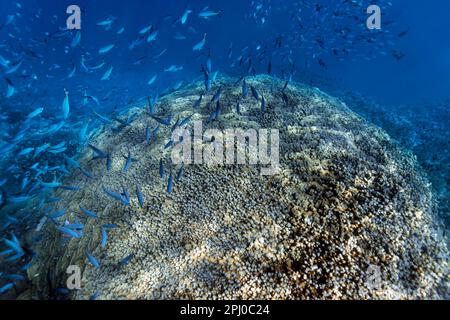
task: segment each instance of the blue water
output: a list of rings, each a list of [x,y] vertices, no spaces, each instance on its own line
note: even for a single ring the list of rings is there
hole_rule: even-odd
[[[0,85],[0,185],[3,179],[0,217],[2,236],[9,239],[13,231],[21,241],[23,226],[32,227],[38,222],[31,212],[24,213],[19,210],[27,201],[14,204],[17,217],[8,210],[12,198],[27,197],[38,189],[36,181],[58,179],[64,176],[64,169],[48,172],[49,167],[61,165],[61,153],[74,158],[87,141],[78,141],[80,128],[89,121],[86,137],[102,125],[92,112],[111,117],[125,111],[132,102],[143,97],[161,95],[173,89],[203,78],[202,68],[210,56],[212,63],[212,73],[238,77],[267,73],[271,64],[271,74],[283,79],[308,83],[342,98],[355,111],[386,130],[403,145],[414,152],[429,176],[439,202],[439,216],[448,224],[449,141],[450,33],[448,15],[450,5],[448,1],[417,1],[405,0],[389,1],[261,0],[193,1],[91,0],[61,1],[23,1],[0,1],[0,56],[10,62],[0,68],[2,79]],[[67,7],[74,3],[82,9],[81,40],[77,46],[70,47],[77,31],[66,31]],[[34,157],[17,157],[18,153],[26,148],[58,143],[64,140],[70,141],[56,159],[48,149]],[[379,4],[382,16],[381,30],[366,29],[367,7],[371,4]],[[50,126],[60,124],[65,90],[70,94],[70,117],[63,128],[49,134],[44,133]],[[150,25],[158,32],[155,41],[147,42],[148,32],[140,36],[139,31]],[[24,125],[28,114],[42,106],[44,111]],[[198,16],[206,8],[218,14],[206,19]],[[110,17],[115,18],[108,29],[97,24]],[[201,41],[206,33],[206,41],[202,50],[193,51],[193,47]],[[99,49],[111,44],[115,47],[105,54],[99,54]],[[88,69],[104,63],[98,70],[84,70],[81,64],[82,56]],[[187,9],[192,10],[184,25],[179,21]],[[179,72],[164,71],[173,65],[184,67]],[[35,178],[38,171],[29,168],[39,161],[40,179]],[[99,80],[113,66],[109,80]],[[130,43],[141,38],[142,42],[130,49]],[[19,69],[9,74],[10,68],[20,63]],[[156,75],[155,83],[147,84]]]

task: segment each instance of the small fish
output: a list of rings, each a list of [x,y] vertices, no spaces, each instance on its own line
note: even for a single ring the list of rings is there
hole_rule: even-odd
[[[203,97],[203,94],[201,94],[198,100],[194,103],[193,107],[194,109],[198,109],[201,105]]]
[[[107,154],[103,151],[96,147],[90,144],[89,143],[89,147],[94,151],[95,155],[92,159],[92,160],[101,159],[105,159],[107,158]]]
[[[20,61],[5,71],[5,74],[10,74],[14,73],[21,67],[23,60],[20,60]]]
[[[151,140],[151,131],[149,126],[147,125],[145,132],[145,140],[146,144],[150,144]]]
[[[70,112],[69,95],[69,94],[65,89],[65,97],[63,101],[62,107],[62,111],[63,119],[66,120],[68,119]]]
[[[210,74],[212,71],[212,67],[211,52],[208,56],[208,58],[206,64],[207,72]]]
[[[171,66],[165,69],[164,71],[167,72],[177,72],[183,70],[183,66],[181,66],[171,65]]]
[[[42,182],[40,183],[43,188],[53,189],[57,189],[57,188],[61,187],[61,183],[56,181],[52,181],[54,182]]]
[[[104,192],[105,193],[110,197],[114,199],[119,201],[125,205],[130,206],[130,202],[128,197],[123,195],[116,192],[111,191],[107,189],[103,186],[102,188]]]
[[[90,301],[94,301],[98,299],[97,298],[101,295],[101,293],[97,291],[98,292],[96,292],[92,295],[91,295],[89,299]]]
[[[128,153],[128,157],[127,155],[126,160],[124,167],[123,172],[127,173],[133,161],[130,150]]]
[[[81,38],[81,32],[79,31],[77,31],[72,41],[71,46],[73,48],[74,48],[80,44]]]
[[[86,255],[88,259],[88,260],[92,265],[93,267],[97,269],[100,268],[100,264],[97,259],[86,251]]]
[[[159,174],[161,178],[161,180],[164,176],[164,166],[162,158],[160,159],[159,170]]]
[[[266,112],[267,110],[266,100],[265,99],[263,95],[262,97],[261,104],[261,108],[262,112]]]
[[[193,115],[190,116],[184,119],[179,122],[178,126],[181,127],[189,123],[193,116]]]
[[[44,110],[44,108],[37,108],[37,109],[30,113],[26,118],[28,120],[30,120],[36,117],[41,114]]]
[[[220,86],[212,98],[210,102],[211,103],[216,103],[221,100],[220,99],[222,94],[222,86]]]
[[[181,179],[184,173],[184,163],[183,163],[178,172],[176,178],[176,182],[179,182]]]
[[[10,61],[5,59],[4,57],[0,55],[0,66],[1,64],[4,68],[8,68],[9,66]]]
[[[161,118],[151,115],[152,118],[159,123],[165,126],[169,126],[171,123],[172,119],[172,115],[170,115],[166,118]]]
[[[151,25],[147,26],[140,30],[139,34],[143,35],[148,33],[153,27],[154,26]]]
[[[164,147],[164,149],[168,149],[173,146],[174,143],[172,139],[170,139],[166,144]]]
[[[192,10],[186,10],[182,16],[180,20],[181,24],[184,25],[186,23],[189,16],[192,12]]]
[[[111,156],[108,152],[106,159],[106,168],[108,172],[111,171],[112,161]]]
[[[15,88],[11,80],[7,78],[5,78],[5,80],[7,83],[7,87],[6,98],[9,98],[13,96],[15,92]]]
[[[245,79],[244,79],[242,87],[242,93],[244,98],[247,98],[248,96],[248,87]]]
[[[208,19],[212,17],[221,15],[222,13],[222,11],[216,11],[206,10],[202,10],[198,15],[199,17],[204,19]]]
[[[113,23],[116,19],[117,18],[111,17],[110,17],[105,20],[98,23],[97,22],[97,26],[101,26],[105,28],[105,30],[109,30],[111,27]]]
[[[194,46],[192,50],[195,51],[201,51],[204,47],[206,43],[206,40],[207,34],[205,33],[203,38],[202,41],[201,41]]]
[[[102,77],[101,79],[102,81],[109,80],[112,72],[113,71],[113,67],[109,68],[111,69],[108,69]]]
[[[13,274],[5,274],[1,276],[3,277],[2,278],[9,280],[18,281],[25,281],[26,279],[23,275]]]
[[[155,60],[157,60],[167,52],[167,49],[163,49],[160,53],[154,56],[153,55],[153,60],[157,61]]]
[[[57,229],[58,230],[65,235],[76,239],[80,239],[82,236],[82,234],[75,231],[69,228],[65,227],[56,227]]]
[[[157,75],[155,75],[148,81],[148,85],[152,85],[156,80],[157,79]]]
[[[48,215],[47,217],[51,219],[57,219],[65,215],[66,214],[66,210],[62,210],[57,212],[56,212]]]
[[[101,247],[104,248],[106,247],[107,243],[107,232],[105,228],[101,227],[100,230],[101,228]]]
[[[251,88],[252,95],[258,102],[259,100],[259,94],[255,87],[251,86],[250,88]]]
[[[101,121],[102,123],[106,124],[110,124],[112,122],[111,119],[108,118],[99,114],[94,110],[92,109],[93,114],[95,115],[97,119]]]
[[[116,46],[113,44],[109,44],[111,45],[108,45],[100,49],[99,49],[98,53],[101,54],[105,54],[114,48]]]
[[[0,295],[4,294],[10,290],[14,287],[14,283],[8,283],[6,284],[1,287],[0,288]]]
[[[71,191],[80,191],[81,189],[80,187],[72,186],[61,186],[60,188],[64,190]]]
[[[31,148],[26,148],[21,150],[17,155],[19,157],[27,155],[33,152],[34,150],[34,148],[33,148],[29,147]]]
[[[186,38],[186,36],[185,36],[179,32],[177,32],[174,37],[174,39],[179,40],[185,40]]]
[[[107,229],[116,229],[117,227],[117,225],[115,224],[105,224],[101,226],[102,228]]]
[[[98,219],[98,215],[97,214],[82,207],[80,207],[80,211],[87,216],[92,217],[90,218]]]
[[[167,193],[171,194],[172,193],[173,185],[173,175],[171,170],[169,176],[168,180],[167,189]]]
[[[70,72],[67,78],[70,79],[75,75],[76,69],[77,71],[76,65],[73,65],[72,71]]]
[[[147,42],[149,43],[156,40],[158,33],[158,31],[157,30],[153,30],[148,36],[147,38]]]
[[[141,208],[144,208],[144,199],[141,191],[138,185],[136,185],[136,192],[138,200],[139,203]]]
[[[134,254],[131,254],[129,255],[124,258],[118,263],[120,267],[122,267],[129,264],[130,261],[134,258]]]

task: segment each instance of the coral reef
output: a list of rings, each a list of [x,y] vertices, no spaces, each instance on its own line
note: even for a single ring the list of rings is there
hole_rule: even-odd
[[[90,180],[76,169],[63,184],[81,186],[80,192],[58,191],[63,200],[59,205],[69,213],[59,222],[80,220],[85,224],[83,238],[66,240],[50,222],[43,229],[42,239],[36,249],[40,259],[29,271],[37,297],[46,297],[49,291],[49,270],[53,286],[64,285],[68,265],[78,265],[83,269],[82,289],[73,293],[72,299],[87,299],[96,292],[101,299],[405,299],[444,298],[448,288],[448,252],[432,217],[432,196],[429,184],[412,154],[404,150],[383,131],[363,120],[338,100],[310,87],[291,82],[283,92],[284,82],[266,75],[246,79],[267,100],[267,112],[261,112],[261,103],[251,97],[243,98],[237,79],[220,78],[211,93],[223,84],[221,103],[224,109],[216,121],[205,124],[205,128],[276,128],[280,130],[280,173],[272,176],[261,176],[257,166],[243,165],[208,166],[186,165],[184,177],[174,185],[172,194],[166,193],[167,177],[161,179],[158,172],[161,155],[168,170],[170,152],[164,148],[172,128],[161,126],[158,141],[146,145],[144,132],[148,124],[153,128],[158,124],[145,112],[146,98],[132,106],[128,115],[136,115],[134,122],[117,133],[106,126],[90,143],[113,154],[111,172],[107,171],[104,161],[92,161],[88,149],[78,162],[95,176]],[[163,117],[171,112],[183,119],[194,113],[192,120],[207,120],[212,110],[206,106],[213,95],[205,94],[201,108],[194,110],[192,106],[203,91],[202,83],[196,83],[161,98],[157,111]],[[119,191],[124,187],[130,190],[131,206],[113,200],[102,191],[102,186]],[[118,227],[108,232],[107,247],[101,248],[100,224],[114,223]],[[80,214],[80,206],[97,213],[100,219],[89,218]],[[140,187],[145,200],[144,208],[140,207],[135,192],[136,184]],[[125,174],[123,167],[129,150],[135,160]],[[102,264],[95,269],[85,256],[87,250]],[[127,265],[118,263],[131,254],[132,258]],[[240,115],[234,108],[240,102]]]

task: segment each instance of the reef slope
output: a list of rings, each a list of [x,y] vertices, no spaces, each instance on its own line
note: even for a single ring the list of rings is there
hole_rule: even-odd
[[[203,91],[201,82],[162,97],[157,112],[162,117],[171,112],[182,119],[194,114],[192,120],[204,120],[204,128],[275,128],[280,130],[280,174],[262,177],[258,166],[240,165],[215,166],[195,165],[185,166],[184,178],[175,183],[171,195],[166,192],[170,152],[163,148],[170,136],[171,127],[161,126],[158,141],[147,146],[144,133],[148,124],[153,129],[158,125],[145,111],[145,99],[130,109],[129,115],[137,114],[135,120],[119,132],[104,128],[90,144],[112,154],[112,167],[109,173],[103,160],[93,161],[89,148],[78,162],[95,176],[90,180],[75,169],[63,184],[82,187],[79,192],[57,191],[63,199],[59,205],[69,213],[59,222],[79,220],[86,225],[82,239],[64,239],[52,223],[47,223],[43,231],[43,239],[36,247],[40,260],[29,272],[35,284],[35,296],[44,297],[49,293],[47,274],[51,271],[50,282],[55,286],[64,286],[68,265],[79,265],[83,270],[82,289],[73,294],[73,299],[86,299],[97,292],[100,299],[261,299],[442,298],[447,286],[447,248],[439,236],[432,214],[432,194],[414,156],[402,149],[382,130],[368,123],[348,109],[344,104],[312,87],[290,83],[282,94],[284,82],[266,75],[246,79],[267,100],[267,112],[261,112],[261,103],[250,96],[244,100],[237,79],[221,78],[210,93],[205,95],[200,109],[194,110],[193,105]],[[206,106],[219,85],[224,85],[221,100],[223,111],[217,121],[205,124],[212,110]],[[102,191],[102,186],[119,192],[124,187],[130,191],[131,206],[113,200]],[[109,232],[106,248],[101,247],[100,224],[114,223],[119,227]],[[97,213],[100,219],[87,218],[80,213],[80,206]],[[122,172],[129,150],[135,160],[127,173]],[[102,264],[98,270],[85,257],[86,249]],[[140,208],[135,192],[138,184],[145,199],[145,208]],[[164,180],[159,177],[159,162],[163,155],[166,172]],[[135,256],[122,267],[118,262],[131,254]],[[235,112],[239,101],[241,113]]]

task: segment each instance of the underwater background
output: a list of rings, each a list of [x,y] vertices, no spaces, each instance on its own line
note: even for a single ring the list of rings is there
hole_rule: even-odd
[[[352,110],[385,131],[404,148],[413,152],[432,185],[435,220],[450,229],[449,211],[450,145],[450,31],[448,17],[450,3],[444,0],[424,1],[307,0],[149,1],[129,0],[25,1],[0,1],[0,170],[0,219],[1,237],[5,239],[0,248],[1,294],[8,294],[13,286],[25,282],[24,274],[33,259],[19,260],[34,255],[33,246],[39,246],[39,239],[24,239],[27,230],[39,228],[43,217],[50,214],[49,206],[59,200],[50,192],[63,186],[60,182],[76,165],[76,160],[86,148],[91,138],[129,110],[140,99],[148,97],[149,107],[158,104],[158,99],[206,78],[213,83],[217,78],[229,76],[238,79],[266,74],[288,82],[294,81],[307,84],[342,100]],[[70,4],[81,7],[81,30],[66,30],[67,8]],[[366,25],[368,6],[374,4],[381,7],[381,30],[369,30]],[[114,124],[126,127],[128,119]]]

